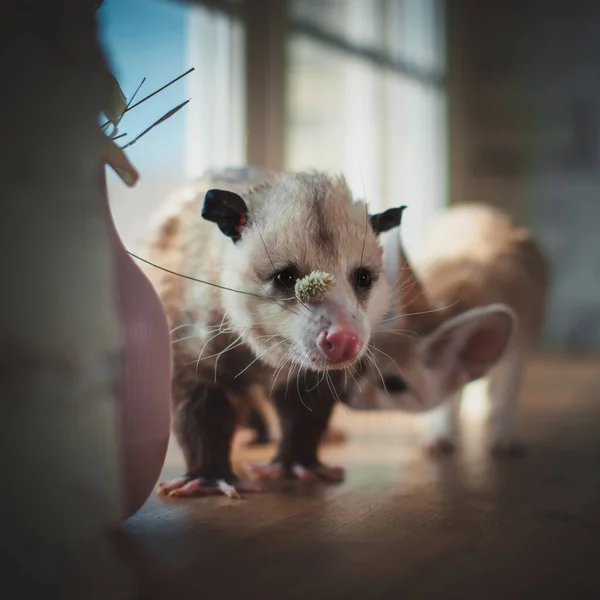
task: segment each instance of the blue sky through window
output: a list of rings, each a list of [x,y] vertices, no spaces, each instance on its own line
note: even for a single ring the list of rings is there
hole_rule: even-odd
[[[99,13],[101,41],[114,72],[126,96],[130,97],[145,76],[146,80],[136,99],[140,99],[194,66],[188,63],[188,15],[192,9],[184,4],[162,0],[106,0]],[[185,144],[185,108],[173,117],[153,130],[128,150],[128,154],[143,178],[168,177],[180,177],[183,172]],[[130,140],[173,107],[187,99],[187,87],[184,79],[124,116],[119,132],[129,134],[119,142],[123,144]]]

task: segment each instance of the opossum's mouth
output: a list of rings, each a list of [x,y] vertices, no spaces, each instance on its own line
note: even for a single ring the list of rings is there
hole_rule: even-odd
[[[317,371],[339,370],[343,370],[357,364],[363,356],[363,348],[361,348],[357,355],[353,357],[340,360],[330,360],[321,353],[316,350],[304,354],[302,358],[308,368]]]

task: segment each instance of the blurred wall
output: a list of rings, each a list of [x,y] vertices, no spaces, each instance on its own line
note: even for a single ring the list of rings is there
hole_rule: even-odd
[[[554,286],[543,344],[551,348],[575,351],[600,350],[600,63],[600,3],[589,0],[539,0],[482,2],[478,0],[456,0],[449,2],[450,76],[451,201],[483,201],[509,210],[520,223],[530,226],[537,235],[552,264]]]

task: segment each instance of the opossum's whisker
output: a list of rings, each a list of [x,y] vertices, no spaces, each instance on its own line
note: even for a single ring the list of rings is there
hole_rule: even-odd
[[[281,359],[280,364],[275,370],[273,375],[271,388],[270,391],[270,396],[274,395],[273,394],[274,387],[277,381],[278,377],[280,373],[287,363],[291,356],[291,352],[289,352]]]
[[[372,345],[372,349],[377,351],[384,355],[385,356],[394,363],[394,364],[397,368],[403,380],[406,381],[406,376],[405,378],[404,374],[397,363],[392,359],[392,357],[387,354],[376,347]],[[423,403],[421,398],[418,395],[415,399],[418,405]],[[386,388],[386,393],[387,393],[391,401],[391,396],[387,390]],[[382,380],[383,382],[383,377]],[[384,386],[385,388],[385,383]]]
[[[295,364],[291,371],[286,384],[286,396],[287,394],[287,387],[291,378],[294,376],[294,370],[297,366],[298,372],[296,376],[296,387],[298,384],[298,380],[300,376],[300,372],[302,371],[303,353],[296,351],[296,355]],[[301,394],[300,396],[300,400],[307,409],[312,411],[304,402]]]
[[[287,338],[280,341],[269,347],[264,351],[252,360],[244,369],[234,376],[234,379],[241,375],[255,363],[259,360],[266,354],[273,349],[284,343],[288,342]]]
[[[397,289],[400,284],[401,279],[401,275],[398,275],[397,279],[395,280],[393,284],[390,284],[390,291],[393,292],[398,292],[399,290]]]
[[[290,370],[288,373],[288,376],[286,380],[286,384],[285,393],[284,397],[287,398],[288,389],[289,387],[289,382],[293,375],[295,368],[300,365],[299,357],[297,352],[294,352],[294,355],[291,363]]]
[[[462,296],[455,301],[455,302],[448,305],[427,311],[411,313],[406,313],[402,315],[399,315],[393,318],[400,318],[404,316],[416,316],[433,312],[442,311],[452,307],[462,300]],[[394,293],[401,295],[407,290],[412,287],[418,284],[418,279],[413,273],[411,280],[407,282],[404,286],[400,286]],[[421,290],[419,294],[416,299],[423,298],[427,297],[425,291],[421,286]],[[405,270],[409,267],[403,267],[403,270]]]
[[[298,371],[296,384],[298,397],[302,403],[306,408],[308,408],[304,401],[302,397],[302,394],[300,390],[299,379],[302,368],[299,368]],[[306,375],[306,367],[305,369],[305,377]]]
[[[201,360],[202,353],[206,345],[205,346],[201,352],[200,353],[196,362],[196,376],[198,379],[198,372],[199,364]],[[215,369],[215,374],[216,372],[216,367]],[[215,377],[216,379],[216,374]],[[220,335],[219,333],[218,335]]]
[[[200,334],[194,334],[196,335],[187,336],[183,338],[180,338],[176,340],[172,340],[171,342],[171,346],[172,345],[179,342],[185,341],[191,339],[198,338]]]
[[[335,390],[330,374],[326,371],[326,377],[325,379],[328,386],[329,390],[335,398],[336,397]]]
[[[296,351],[291,346],[290,348],[280,361],[277,366],[273,378],[273,383],[271,389],[271,394],[272,394],[275,383],[277,383],[280,374],[283,369],[287,367],[289,369],[293,358]]]
[[[229,310],[225,310],[224,313],[223,317],[219,326],[219,330],[222,330],[224,323],[229,312]]]
[[[411,279],[404,284],[400,285],[400,277],[397,281],[393,288],[393,293],[397,295],[403,296],[406,291],[413,288],[419,284],[418,278],[413,274],[410,275]],[[419,293],[414,300],[415,300],[427,297],[425,291],[421,286]],[[401,268],[401,273],[409,268],[405,266]]]
[[[356,377],[357,374],[358,376],[358,372],[353,368],[355,367],[350,366],[349,371],[351,376],[359,391],[359,393],[362,393],[362,389],[359,382]]]
[[[400,318],[410,316],[416,316],[434,313],[443,311],[448,309],[457,304],[460,301],[458,300],[451,304],[444,306],[424,311],[414,312],[410,313],[406,313],[385,319],[379,321],[379,324],[399,319]]]
[[[246,328],[235,340],[222,351],[218,354],[215,361],[214,370],[214,381],[216,384],[217,378],[217,374],[218,362],[221,356],[226,352],[233,349],[232,346],[237,343],[241,339],[242,339],[245,334],[249,328]],[[242,344],[244,343],[242,340]]]
[[[312,386],[314,387],[309,389],[308,386],[307,377],[309,370],[310,369],[306,368],[304,370],[304,384],[303,389],[308,393],[309,393],[317,386]]]
[[[350,414],[347,407],[344,405],[337,391],[329,373],[327,371],[326,375],[327,375],[326,379],[328,384],[328,386],[332,394],[339,405],[343,407],[343,408],[347,414]]]
[[[295,362],[297,361],[298,370],[297,377],[297,391],[298,397],[303,406],[309,411],[313,412],[312,408],[309,407],[305,402],[299,387],[299,379],[302,368],[302,353],[296,353],[296,357]],[[287,395],[287,383],[289,383],[289,379],[293,376],[293,366],[292,370],[288,378],[286,385],[286,397]]]
[[[326,380],[330,391],[334,397],[335,401],[341,404],[341,402],[338,394],[330,374],[327,372]]]
[[[197,363],[208,360],[215,357],[220,356],[218,355],[224,352],[223,350],[221,351],[204,357],[198,358],[198,359],[185,364],[190,364]],[[233,350],[239,347],[244,345],[246,343],[243,341],[238,342],[235,346],[227,348],[226,350],[229,351]]]
[[[307,390],[309,393],[311,392],[318,387],[325,377],[326,371],[321,372],[319,369],[318,374],[322,376],[321,377],[320,379],[317,379],[317,381],[315,385],[311,388]]]
[[[377,371],[381,380],[383,388],[390,398],[391,398],[386,386],[382,373],[377,364],[377,362],[374,356],[369,348],[366,348],[365,355],[369,361]]]
[[[365,207],[365,229],[362,248],[361,254],[360,265],[362,267],[364,257],[364,253],[368,231],[369,221],[368,207],[367,202],[362,171],[360,167],[360,161],[358,161],[358,167],[359,173],[361,180],[361,185],[363,192],[363,199]],[[359,298],[357,294],[356,305],[356,310],[358,310]]]
[[[292,355],[292,351],[288,349],[288,351],[281,359],[274,370],[270,392],[271,396],[273,393],[274,387],[278,380],[280,374],[283,369],[290,359]]]
[[[198,379],[198,372],[199,364],[202,359],[202,355],[208,344],[214,339],[228,332],[226,331],[221,331],[212,337],[205,343],[198,356],[196,363],[196,376]],[[229,349],[234,344],[242,337],[246,330],[231,344],[225,350]],[[211,358],[216,355],[211,355],[213,356],[205,357],[205,359]],[[215,374],[216,372],[216,365],[215,367]]]
[[[198,324],[194,323],[185,323],[187,324],[182,324],[177,326],[168,333],[172,334],[179,329],[186,327],[194,327]]]
[[[369,348],[378,352],[386,357],[391,361],[392,361],[397,368],[402,378],[405,379],[405,377],[401,369],[394,359],[391,356],[380,349],[373,345],[369,344]]]
[[[215,326],[204,329],[206,330],[202,333],[205,333],[209,335],[216,332],[221,333],[226,333],[235,332],[235,328],[231,327],[222,328],[219,324],[218,326]]]
[[[198,359],[198,363],[204,351],[210,342],[215,339],[221,335],[222,335],[226,332],[220,331],[217,334],[211,337],[206,341],[199,354]],[[197,374],[197,367],[196,369],[196,376]]]
[[[236,331],[235,327],[229,325],[225,328],[223,328],[223,321],[221,324],[208,327],[201,326],[202,333],[208,333],[208,334],[216,332],[223,333],[233,332]],[[268,326],[268,323],[261,323],[257,321],[253,321],[253,326],[259,327],[260,326]]]
[[[259,228],[257,219],[256,218],[253,205],[251,189],[248,180],[249,194],[248,192],[249,205],[252,218],[255,227],[258,233],[265,251],[274,271],[275,271],[275,266],[273,261],[270,255],[266,244],[263,236]]]
[[[280,335],[278,334],[275,334],[271,335],[267,335],[257,336],[253,339],[259,340],[257,339],[262,339],[269,338],[264,342],[266,343],[275,337],[277,337]],[[289,339],[287,338],[286,338],[284,339]]]
[[[413,337],[417,338],[422,336],[418,333],[411,330],[403,329],[384,329],[379,333],[384,334],[390,334],[395,335],[401,337]]]

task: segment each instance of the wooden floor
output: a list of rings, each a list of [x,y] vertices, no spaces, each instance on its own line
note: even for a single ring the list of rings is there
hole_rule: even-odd
[[[530,451],[527,457],[508,463],[490,459],[483,444],[482,416],[475,397],[467,403],[462,450],[453,458],[435,461],[422,454],[416,419],[398,415],[339,412],[335,423],[348,431],[348,439],[340,445],[326,448],[322,456],[326,461],[348,467],[344,484],[303,487],[291,483],[237,502],[222,498],[168,500],[152,496],[140,513],[126,523],[120,545],[140,578],[143,598],[378,599],[465,599],[600,598],[600,359],[540,358],[532,361],[523,398],[522,429]],[[171,448],[165,467],[165,476],[179,476],[182,464],[176,447]],[[245,450],[235,458],[251,462],[266,460],[271,450]]]

